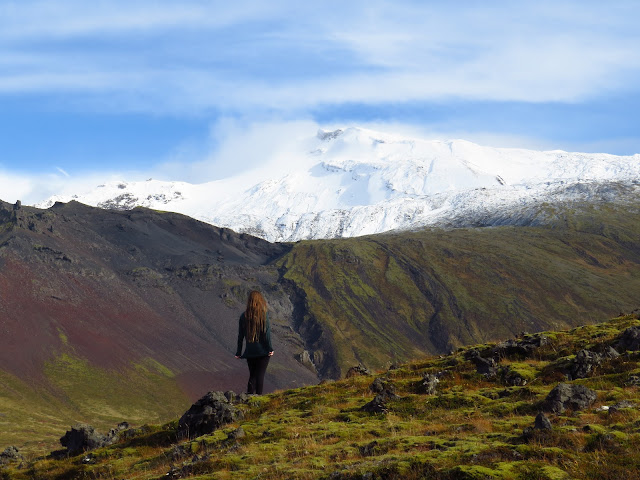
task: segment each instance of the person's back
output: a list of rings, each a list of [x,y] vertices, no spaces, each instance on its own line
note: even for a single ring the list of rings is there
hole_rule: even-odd
[[[245,311],[241,315],[239,319],[237,349],[235,358],[247,358],[250,376],[247,389],[247,393],[251,394],[255,393],[262,394],[264,378],[269,361],[274,352],[271,344],[270,325],[265,298],[256,290],[250,292]],[[246,339],[245,352],[241,354],[243,343]]]

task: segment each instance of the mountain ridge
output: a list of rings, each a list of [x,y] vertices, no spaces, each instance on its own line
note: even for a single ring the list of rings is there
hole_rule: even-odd
[[[305,239],[340,238],[430,226],[448,226],[450,217],[456,217],[458,226],[472,225],[477,221],[474,211],[518,211],[523,208],[534,208],[557,197],[577,201],[596,201],[601,199],[594,184],[619,183],[637,189],[640,172],[640,155],[622,156],[484,147],[465,141],[430,141],[351,127],[331,132],[321,131],[314,137],[298,139],[288,151],[265,161],[264,165],[227,179],[194,185],[183,182],[165,182],[154,180],[143,182],[112,182],[83,193],[66,197],[55,196],[37,205],[46,209],[57,201],[77,200],[97,207],[127,209],[138,206],[179,212],[208,223],[251,234],[272,241],[295,241]]]

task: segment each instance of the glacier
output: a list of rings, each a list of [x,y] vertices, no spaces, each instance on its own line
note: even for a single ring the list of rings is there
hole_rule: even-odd
[[[494,225],[518,222],[535,223],[536,207],[545,203],[598,199],[606,201],[617,198],[624,186],[624,196],[639,197],[640,155],[625,156],[487,147],[463,140],[429,140],[353,127],[329,131],[321,130],[298,143],[298,149],[287,157],[228,178],[199,184],[158,180],[109,182],[71,196],[56,195],[35,206],[46,209],[56,202],[76,201],[101,208],[130,209],[139,206],[184,214],[202,221],[276,242],[348,237],[433,226],[469,226]]]

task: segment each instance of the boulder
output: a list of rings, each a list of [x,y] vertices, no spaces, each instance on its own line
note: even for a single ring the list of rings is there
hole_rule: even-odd
[[[622,409],[634,409],[638,407],[638,405],[632,402],[627,400],[623,400],[611,406],[610,406],[608,410],[609,414],[613,414],[617,413]]]
[[[105,446],[113,443],[114,439],[99,433],[90,425],[80,423],[71,427],[71,430],[67,431],[64,436],[60,438],[60,442],[63,447],[66,447],[69,454],[75,454]]]
[[[119,437],[121,432],[130,429],[130,424],[127,422],[122,422],[119,424],[114,428],[110,429],[108,436],[114,443]]]
[[[544,438],[553,428],[551,423],[549,419],[541,412],[536,416],[533,427],[529,426],[524,428],[522,436],[525,441],[529,442],[537,438]]]
[[[543,407],[544,411],[552,412],[557,414],[562,413],[567,409],[578,410],[584,409],[592,405],[596,400],[597,396],[596,392],[584,386],[560,383],[552,390],[543,402]]]
[[[626,329],[620,336],[614,344],[614,346],[617,350],[622,352],[629,351],[636,351],[640,350],[640,326],[634,326]]]
[[[474,363],[476,367],[477,373],[481,374],[488,378],[494,378],[497,374],[497,366],[496,361],[492,358],[484,358],[478,355],[471,358]]]
[[[345,376],[345,378],[350,378],[356,376],[367,376],[371,375],[371,373],[367,368],[360,364],[361,365],[350,367]]]
[[[546,415],[543,414],[545,413],[540,412],[536,417],[534,423],[534,429],[537,430],[552,430],[552,425],[550,421]]]
[[[226,395],[222,392],[209,392],[191,406],[189,410],[180,418],[178,426],[178,434],[182,436],[192,438],[210,433],[223,426],[243,418],[243,414],[228,397],[233,397],[230,395]]]
[[[591,376],[596,367],[601,366],[603,359],[603,355],[583,349],[577,353],[569,368],[568,374],[570,379],[586,378]]]
[[[401,398],[395,394],[394,390],[388,390],[386,389],[376,395],[373,400],[364,405],[360,410],[371,413],[379,413],[384,414],[388,413],[387,402],[391,400],[396,400]]]

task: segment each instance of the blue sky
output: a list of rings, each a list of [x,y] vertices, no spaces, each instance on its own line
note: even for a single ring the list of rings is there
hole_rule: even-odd
[[[318,127],[360,125],[436,138],[463,138],[486,145],[626,154],[640,153],[639,109],[640,105],[640,2],[632,1],[368,1],[169,1],[131,0],[124,2],[69,0],[43,1],[0,1],[0,199],[36,202],[58,192],[69,191],[115,178],[135,180],[149,177],[197,182],[223,177],[256,162],[295,135],[312,135]]]

